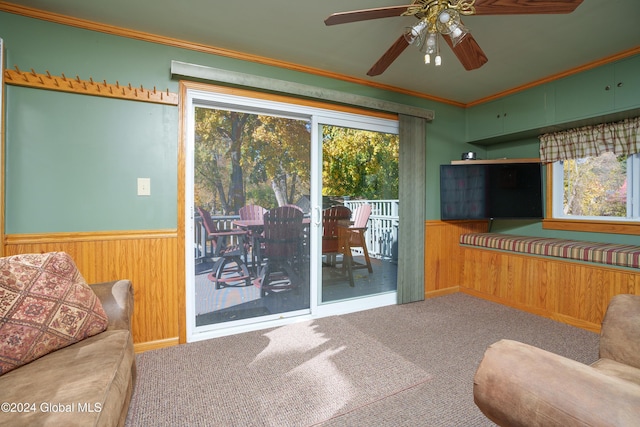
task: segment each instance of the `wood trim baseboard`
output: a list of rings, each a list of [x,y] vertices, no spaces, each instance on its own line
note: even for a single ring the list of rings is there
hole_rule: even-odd
[[[161,349],[162,348],[166,348],[174,346],[179,345],[179,337],[174,337],[170,338],[158,340],[139,343],[134,344],[134,350],[136,354],[151,350]]]
[[[441,289],[425,292],[425,298],[431,298],[443,296],[453,294],[460,292],[460,286],[455,286],[447,288]]]
[[[486,294],[469,288],[459,287],[461,292],[472,296],[513,308],[553,320],[593,332],[600,333],[601,325],[557,313],[553,313],[549,311],[535,308],[491,295]]]
[[[460,292],[475,297],[499,304],[544,317],[596,333],[600,333],[601,325],[589,322],[569,316],[534,308],[490,295],[471,289],[459,286],[455,286],[425,293],[425,298],[431,298],[454,294]]]

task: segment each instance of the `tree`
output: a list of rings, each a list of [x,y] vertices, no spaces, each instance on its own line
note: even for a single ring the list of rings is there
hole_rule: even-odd
[[[204,108],[196,108],[195,133],[196,144],[194,158],[196,193],[196,198],[210,197],[210,200],[196,200],[196,203],[209,205],[213,211],[225,214],[236,211],[245,204],[244,177],[241,163],[243,144],[251,140],[255,127],[258,123],[257,115]]]
[[[310,135],[309,122],[305,120],[196,107],[195,140],[195,203],[209,207],[212,212],[225,215],[236,212],[249,201],[266,207],[294,203],[303,195],[310,194]],[[398,198],[398,135],[329,126],[325,126],[323,134],[323,178],[325,195],[344,195],[372,199]]]
[[[598,156],[564,161],[564,213],[569,215],[584,216],[626,216],[626,156],[617,156],[608,152]]]
[[[247,203],[247,192],[254,198],[251,202],[271,206],[273,198],[278,205],[292,203],[295,197],[309,193],[310,159],[310,135],[306,121],[254,114],[204,108],[196,108],[194,167],[195,167],[195,189],[196,203],[209,206],[213,212],[225,214],[236,212]],[[269,187],[273,197],[269,197],[264,190],[265,185]],[[248,192],[246,183],[251,188]],[[244,171],[249,171],[246,177]]]
[[[329,126],[325,126],[323,132],[323,195],[346,195],[354,197],[370,199],[394,199],[398,197],[399,174],[398,175],[399,140],[397,135],[348,128]]]
[[[275,196],[278,206],[292,203],[303,194],[308,194],[310,185],[310,134],[307,121],[271,116],[260,116],[260,125],[255,129],[252,142],[248,148],[249,159],[254,162],[254,167],[264,172],[265,181],[269,183]]]

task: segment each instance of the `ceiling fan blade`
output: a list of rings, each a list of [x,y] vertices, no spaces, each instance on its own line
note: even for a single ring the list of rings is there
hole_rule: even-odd
[[[403,5],[399,6],[394,6],[368,9],[344,12],[335,13],[326,18],[324,22],[327,25],[332,25],[355,22],[390,17],[394,17],[402,15],[411,5]]]
[[[458,59],[462,64],[466,70],[473,70],[482,67],[488,60],[485,54],[471,34],[467,34],[454,48],[453,43],[448,35],[442,35],[446,42],[451,48]]]
[[[474,15],[496,15],[519,14],[556,14],[571,13],[581,4],[583,0],[476,0],[474,4],[475,11]]]
[[[382,74],[398,57],[410,44],[402,34],[391,46],[370,69],[367,73],[367,75],[372,76],[376,76]]]

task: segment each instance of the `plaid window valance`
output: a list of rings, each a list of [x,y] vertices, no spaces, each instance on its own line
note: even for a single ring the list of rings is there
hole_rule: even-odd
[[[598,156],[605,152],[612,152],[617,155],[627,155],[640,153],[640,116],[615,123],[607,123],[584,127],[553,133],[545,134],[540,137],[540,158],[543,163],[550,163],[562,160]]]

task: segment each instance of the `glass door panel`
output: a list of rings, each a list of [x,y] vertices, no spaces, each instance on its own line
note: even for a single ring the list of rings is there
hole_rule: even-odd
[[[328,303],[397,291],[397,250],[399,218],[398,213],[398,176],[399,140],[397,134],[362,130],[345,127],[324,125],[322,129],[322,155],[323,159],[322,176],[322,282],[320,303]]]
[[[311,139],[309,119],[256,111],[244,111],[205,105],[195,105],[193,131],[193,204],[194,258],[195,328],[233,323],[242,324],[310,312],[309,252],[310,200],[310,159]]]

